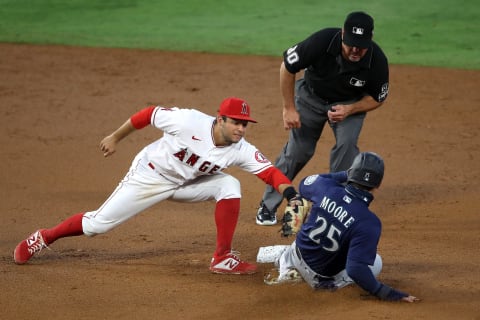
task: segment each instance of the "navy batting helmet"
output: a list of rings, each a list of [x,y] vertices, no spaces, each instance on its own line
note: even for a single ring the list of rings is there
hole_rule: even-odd
[[[375,153],[371,152],[364,152],[357,155],[354,160],[351,166],[347,171],[348,177],[348,182],[354,182],[365,187],[374,188],[378,187],[381,183],[383,178],[384,172],[384,162],[382,158]]]

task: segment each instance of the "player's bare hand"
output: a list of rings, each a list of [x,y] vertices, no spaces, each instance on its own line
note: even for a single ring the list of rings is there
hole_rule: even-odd
[[[336,105],[331,107],[331,108],[328,112],[328,117],[330,122],[333,123],[337,123],[342,121],[350,115],[352,109],[351,106],[347,105]]]
[[[410,296],[412,295],[402,298],[402,301],[411,303],[420,301],[420,299],[414,296]]]
[[[300,128],[301,124],[300,117],[299,113],[297,112],[295,108],[288,109],[284,108],[283,111],[284,128],[287,130],[295,128]]]
[[[116,149],[116,143],[117,143],[116,139],[113,135],[109,135],[102,140],[100,144],[100,148],[103,153],[104,157],[107,157],[115,153]]]

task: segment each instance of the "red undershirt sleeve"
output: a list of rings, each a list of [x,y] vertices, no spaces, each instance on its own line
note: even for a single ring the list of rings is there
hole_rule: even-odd
[[[151,119],[153,112],[156,107],[152,105],[141,110],[130,117],[131,122],[135,129],[141,129],[151,124]]]
[[[267,184],[271,185],[273,187],[278,191],[278,186],[282,184],[292,184],[290,180],[277,168],[273,166],[255,175],[262,180]]]

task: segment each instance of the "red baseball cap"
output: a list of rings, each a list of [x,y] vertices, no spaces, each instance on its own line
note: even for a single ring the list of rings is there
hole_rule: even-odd
[[[217,113],[221,116],[225,116],[237,120],[245,120],[250,122],[257,123],[258,122],[250,117],[250,107],[247,102],[241,99],[232,97],[223,100]]]

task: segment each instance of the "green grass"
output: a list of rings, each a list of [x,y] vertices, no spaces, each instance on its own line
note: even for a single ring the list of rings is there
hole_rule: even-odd
[[[403,0],[368,0],[363,2],[331,0],[244,0],[240,1],[224,0],[167,0],[0,0],[0,42],[6,42],[104,47],[149,48],[177,51],[189,51],[280,56],[283,50],[323,27],[341,26],[347,13],[354,10],[368,11],[375,19],[375,39],[385,51],[391,63],[476,69],[480,69],[480,50],[478,50],[480,5],[478,0]]]

